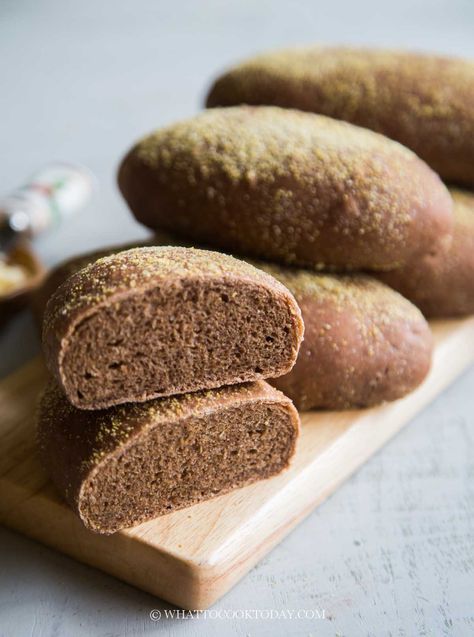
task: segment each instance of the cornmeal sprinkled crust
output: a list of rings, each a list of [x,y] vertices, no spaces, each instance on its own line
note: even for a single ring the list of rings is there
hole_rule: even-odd
[[[42,284],[33,291],[30,298],[30,306],[38,328],[42,331],[43,316],[48,300],[60,285],[70,276],[100,258],[125,250],[149,244],[135,242],[132,244],[127,244],[112,246],[86,252],[73,257],[69,257],[53,267],[47,274]]]
[[[235,253],[318,269],[329,267],[344,269],[392,269],[419,254],[437,250],[448,238],[452,223],[451,198],[437,176],[409,150],[375,133],[321,116],[271,107],[237,107],[207,111],[191,119],[158,131],[139,142],[124,159],[119,170],[120,188],[137,219],[150,227],[178,233],[181,237]]]
[[[164,233],[156,233],[147,240],[108,246],[98,249],[96,249],[70,257],[62,261],[49,270],[41,285],[31,292],[30,305],[37,325],[41,333],[44,312],[49,299],[59,286],[62,283],[70,276],[91,263],[103,257],[123,251],[139,247],[178,245],[170,236]]]
[[[267,104],[309,111],[348,121],[384,134],[412,149],[446,180],[473,185],[474,179],[474,61],[405,52],[346,48],[332,48],[315,46],[272,52],[257,56],[234,67],[217,79],[207,98],[207,106],[227,106],[241,104]]]

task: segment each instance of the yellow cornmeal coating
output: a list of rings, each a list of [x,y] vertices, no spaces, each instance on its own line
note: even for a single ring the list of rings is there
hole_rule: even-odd
[[[273,183],[278,177],[291,176],[314,196],[317,204],[316,171],[320,176],[329,173],[335,180],[351,185],[356,192],[366,194],[370,218],[375,225],[382,217],[377,211],[381,203],[389,209],[394,202],[391,192],[382,181],[386,175],[381,164],[361,165],[367,152],[390,156],[390,163],[401,178],[407,175],[406,161],[414,158],[414,154],[402,146],[379,135],[327,117],[272,107],[253,109],[239,107],[224,109],[215,109],[151,134],[138,143],[136,151],[138,158],[151,167],[165,167],[186,174],[188,183],[211,182],[209,197],[217,196],[216,181],[224,176],[233,184],[244,182],[251,184]],[[292,190],[278,189],[275,196],[277,208],[279,198],[292,197]],[[375,202],[372,193],[387,199]],[[405,217],[398,222],[405,223],[410,220]],[[312,168],[308,174],[308,163]]]
[[[236,277],[268,285],[279,287],[278,283],[251,265],[227,255],[209,251],[180,247],[162,246],[158,247],[143,247],[127,250],[101,258],[78,271],[65,281],[53,295],[47,304],[43,326],[43,333],[54,328],[58,321],[66,321],[82,309],[105,302],[110,297],[129,292],[132,288],[150,287],[170,277],[178,279],[193,276],[205,277],[209,276]],[[287,292],[281,285],[281,292]]]
[[[231,182],[269,180],[289,174],[296,178],[307,178],[307,157],[324,163],[336,177],[347,178],[349,172],[355,170],[361,154],[367,151],[391,152],[404,159],[414,156],[412,152],[405,148],[394,144],[382,136],[327,117],[269,106],[260,108],[240,107],[207,111],[192,118],[159,130],[139,141],[136,148],[137,156],[151,167],[159,166],[187,171],[190,184],[199,177],[206,180],[225,175]]]
[[[284,77],[301,88],[313,81],[318,87],[319,103],[314,105],[316,112],[337,112],[340,117],[349,121],[358,121],[360,108],[373,115],[376,125],[378,113],[384,114],[392,105],[395,99],[402,99],[404,107],[397,114],[398,122],[416,138],[420,120],[437,126],[440,120],[449,120],[450,124],[444,128],[442,137],[437,136],[436,143],[442,145],[448,150],[450,144],[466,135],[474,135],[474,118],[472,114],[472,102],[465,99],[468,93],[474,98],[474,61],[408,52],[337,47],[312,46],[275,51],[259,55],[236,66],[222,76],[218,81],[231,83],[231,92],[248,94],[256,82],[278,80]],[[393,89],[398,86],[399,90],[394,96]],[[413,87],[413,92],[404,88]],[[472,123],[466,128],[467,120]]]
[[[297,262],[297,247],[303,236],[308,241],[317,240],[327,223],[345,240],[351,235],[355,250],[368,240],[363,236],[371,232],[378,246],[389,247],[403,242],[413,222],[410,212],[413,208],[428,209],[437,194],[424,187],[422,173],[413,166],[421,163],[410,150],[376,133],[323,116],[275,107],[235,107],[208,111],[188,120],[158,131],[140,141],[135,148],[136,160],[156,171],[156,178],[176,195],[176,206],[185,209],[193,204],[184,198],[185,191],[189,199],[194,189],[225,217],[230,193],[242,190],[242,206],[252,203],[252,190],[266,198],[267,208],[256,214],[256,226],[262,239],[276,245],[288,264]],[[346,203],[354,201],[354,214],[342,215],[335,219],[328,210],[327,191],[335,193],[342,185],[345,193],[340,195]],[[332,264],[317,261],[311,265],[320,270]],[[239,219],[227,219],[227,223],[237,226]],[[394,259],[386,268],[401,265]],[[290,181],[292,186],[284,187],[278,183]]]

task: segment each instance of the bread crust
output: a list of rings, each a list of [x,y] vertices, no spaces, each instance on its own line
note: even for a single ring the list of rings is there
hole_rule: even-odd
[[[66,258],[54,266],[48,271],[41,284],[32,293],[30,297],[29,305],[41,336],[43,319],[47,303],[52,295],[65,280],[89,264],[101,258],[127,250],[140,247],[178,245],[171,236],[164,233],[156,233],[148,239],[143,241],[136,241],[113,245],[80,253],[76,255]]]
[[[133,248],[138,247],[138,243],[128,244],[113,246],[106,248],[89,251],[76,256],[67,258],[53,267],[48,273],[40,286],[32,293],[29,304],[36,324],[41,335],[44,313],[49,299],[63,282],[72,275],[91,263],[101,258],[120,251]]]
[[[350,122],[384,134],[410,148],[438,172],[445,180],[467,185],[474,185],[474,61],[425,54],[383,50],[315,46],[266,53],[245,61],[226,72],[216,80],[207,97],[207,106],[229,106],[239,104],[268,104],[318,113]]]

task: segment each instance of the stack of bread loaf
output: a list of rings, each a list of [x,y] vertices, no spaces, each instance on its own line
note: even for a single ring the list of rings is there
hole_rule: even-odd
[[[301,312],[291,293],[273,277],[244,262],[222,254],[182,247],[141,247],[99,259],[66,279],[48,301],[43,322],[43,342],[46,361],[53,378],[40,404],[38,435],[40,451],[54,481],[89,529],[108,533],[280,472],[293,456],[300,420],[291,400],[262,380],[289,372],[296,359],[303,334]]]
[[[299,421],[291,400],[301,409],[359,408],[402,397],[420,384],[430,368],[433,338],[425,318],[458,316],[474,312],[474,194],[447,188],[436,171],[447,181],[474,186],[474,63],[408,54],[315,48],[265,55],[234,68],[217,80],[208,97],[210,109],[191,119],[158,131],[136,143],[119,166],[119,187],[137,220],[157,232],[146,247],[123,246],[82,255],[54,269],[34,299],[34,313],[42,321],[45,356],[53,378],[40,407],[38,437],[42,456],[56,485],[90,529],[106,533],[275,474],[287,466],[295,447]]]

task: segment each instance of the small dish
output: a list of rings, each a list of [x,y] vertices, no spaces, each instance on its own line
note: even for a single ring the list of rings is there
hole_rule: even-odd
[[[0,293],[0,327],[4,325],[11,318],[28,304],[30,294],[40,285],[44,278],[46,270],[28,242],[22,241],[15,245],[8,255],[7,264],[17,265],[23,268],[26,273],[26,277],[25,281],[13,289],[4,293]]]

